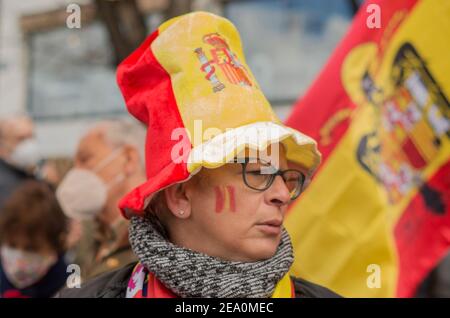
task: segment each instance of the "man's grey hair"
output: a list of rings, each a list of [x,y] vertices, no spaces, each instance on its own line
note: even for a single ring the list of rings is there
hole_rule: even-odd
[[[142,166],[145,166],[145,151],[146,129],[144,125],[139,122],[135,120],[129,119],[121,118],[119,119],[108,120],[101,123],[101,125],[104,125],[104,134],[106,141],[115,147],[119,147],[127,145],[135,147],[139,154],[141,161]]]

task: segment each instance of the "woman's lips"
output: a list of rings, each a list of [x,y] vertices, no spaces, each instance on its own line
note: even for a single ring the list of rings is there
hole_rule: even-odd
[[[280,220],[270,220],[268,221],[256,224],[257,228],[264,233],[270,235],[279,235],[281,232],[282,221]]]

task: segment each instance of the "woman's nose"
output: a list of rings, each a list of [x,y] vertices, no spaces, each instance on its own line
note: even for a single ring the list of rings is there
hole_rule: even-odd
[[[276,176],[272,184],[267,191],[266,190],[268,196],[267,198],[271,205],[282,206],[289,203],[290,199],[290,193],[282,177],[280,176]]]

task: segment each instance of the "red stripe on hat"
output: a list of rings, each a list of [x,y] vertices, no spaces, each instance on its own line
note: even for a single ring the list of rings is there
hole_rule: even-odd
[[[173,162],[171,155],[173,147],[181,142],[184,149],[191,149],[192,145],[185,131],[181,140],[172,140],[171,136],[174,129],[179,128],[185,128],[177,105],[170,76],[157,60],[151,49],[151,44],[157,37],[159,32],[155,31],[145,40],[143,44],[120,64],[117,70],[117,81],[125,100],[129,112],[140,121],[147,125],[146,152],[146,171],[148,181],[132,191],[120,201],[119,206],[124,213],[126,209],[131,209],[134,213],[141,214],[147,197],[157,191],[174,183],[186,180],[189,176],[187,169],[186,160],[180,163]],[[183,158],[186,159],[189,153],[183,153]]]

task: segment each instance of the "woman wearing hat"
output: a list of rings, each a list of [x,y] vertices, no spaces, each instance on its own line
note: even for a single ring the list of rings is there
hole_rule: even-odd
[[[332,291],[303,280],[291,277],[289,272],[293,259],[293,251],[289,236],[282,224],[289,203],[300,195],[320,160],[315,141],[300,132],[283,125],[273,112],[245,61],[238,32],[228,20],[206,12],[194,12],[165,22],[133,53],[118,67],[117,78],[129,112],[147,126],[146,155],[147,182],[139,186],[121,200],[120,207],[125,217],[130,219],[130,243],[139,261],[114,272],[105,274],[87,283],[80,290],[63,290],[59,297],[118,297],[141,298],[166,297],[336,297]]]

